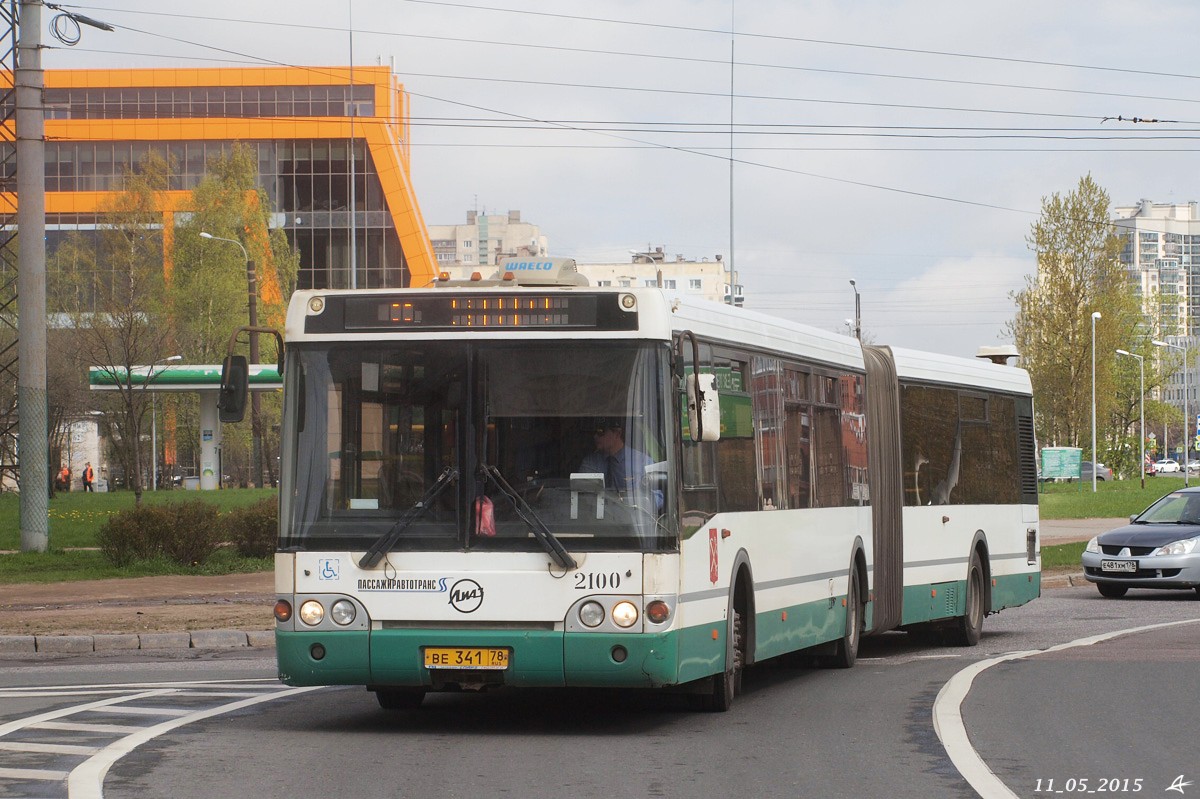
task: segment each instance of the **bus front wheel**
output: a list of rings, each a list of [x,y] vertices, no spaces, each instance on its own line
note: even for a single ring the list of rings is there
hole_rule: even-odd
[[[723,712],[728,711],[741,687],[742,675],[745,659],[745,621],[741,613],[735,608],[730,608],[730,616],[729,633],[731,644],[727,652],[725,671],[713,676],[711,691],[697,697],[700,709],[715,712]]]

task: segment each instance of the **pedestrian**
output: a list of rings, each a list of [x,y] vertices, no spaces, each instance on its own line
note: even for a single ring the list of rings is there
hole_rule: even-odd
[[[59,475],[59,489],[65,491],[70,491],[70,470],[68,466],[63,465]]]
[[[85,467],[83,473],[83,484],[85,493],[94,491],[93,487],[94,473],[90,461],[85,464]]]

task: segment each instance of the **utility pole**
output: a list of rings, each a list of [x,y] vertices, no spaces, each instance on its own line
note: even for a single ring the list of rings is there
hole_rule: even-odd
[[[49,485],[48,462],[47,345],[43,75],[41,65],[42,0],[21,0],[15,77],[17,178],[19,254],[18,259],[18,347],[19,369],[18,387],[21,551],[45,552],[49,549],[48,500]]]

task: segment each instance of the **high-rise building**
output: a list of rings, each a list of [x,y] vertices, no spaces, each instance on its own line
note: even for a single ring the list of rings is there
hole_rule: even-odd
[[[1157,336],[1200,336],[1200,213],[1196,201],[1185,204],[1157,203],[1144,199],[1134,206],[1115,207],[1113,223],[1124,240],[1121,261],[1147,312],[1156,311],[1161,321]],[[1158,299],[1158,309],[1144,306],[1155,295]]]
[[[1113,223],[1124,240],[1120,260],[1147,314],[1159,318],[1158,328],[1152,335],[1188,348],[1191,365],[1169,377],[1160,394],[1163,401],[1181,409],[1184,405],[1185,385],[1187,389],[1189,411],[1196,411],[1197,385],[1188,385],[1187,372],[1196,375],[1196,345],[1200,338],[1200,211],[1197,203],[1156,203],[1144,198],[1135,205],[1115,207]]]
[[[409,175],[408,95],[387,67],[282,67],[276,68],[157,69],[47,71],[45,75],[47,240],[50,250],[71,231],[93,230],[106,201],[119,189],[122,175],[153,151],[171,163],[170,188],[163,199],[164,228],[170,229],[173,215],[187,211],[188,192],[202,179],[208,159],[240,142],[256,151],[260,182],[277,213],[274,219],[300,254],[299,288],[370,288],[422,284],[433,278],[435,261]],[[12,171],[0,174],[0,192],[16,190]],[[0,159],[5,168],[13,159]]]
[[[454,266],[473,267],[495,265],[499,258],[508,256],[523,257],[547,256],[549,244],[536,225],[520,221],[520,210],[511,210],[504,214],[490,214],[467,211],[465,224],[445,225],[428,225],[428,231],[439,268]]]

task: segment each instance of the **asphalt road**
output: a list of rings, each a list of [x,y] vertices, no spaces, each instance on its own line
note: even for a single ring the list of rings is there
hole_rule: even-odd
[[[270,680],[272,661],[240,653],[182,656],[123,656],[92,660],[68,658],[0,664],[0,685],[126,685],[138,704],[183,702],[154,735],[63,729],[24,730],[25,737],[67,739],[100,751],[137,734],[145,741],[112,759],[102,786],[105,797],[380,797],[711,797],[976,797],[935,730],[932,716],[940,691],[960,673],[982,661],[1147,625],[1200,619],[1196,592],[1133,592],[1124,600],[1105,600],[1092,587],[1055,589],[1033,604],[988,618],[981,646],[969,649],[924,646],[899,632],[867,640],[856,668],[844,672],[772,665],[751,670],[733,710],[725,714],[692,713],[677,695],[552,691],[432,696],[420,710],[386,713],[361,689],[324,689],[288,695]],[[1092,791],[1104,780],[1130,780],[1110,795],[1160,796],[1176,777],[1200,781],[1194,754],[1194,689],[1200,670],[1200,624],[1189,623],[999,663],[977,674],[961,705],[965,742],[1011,796],[1043,797],[1086,779]],[[0,691],[0,767],[46,761],[42,755],[4,751],[5,728],[35,715],[97,700],[95,696],[18,696],[6,689]],[[16,783],[0,776],[0,796],[65,796],[66,782]],[[203,681],[263,678],[224,698],[218,685],[183,688]],[[62,754],[49,759],[63,774],[82,768],[90,756]],[[132,723],[116,709],[95,719]],[[161,686],[175,680],[176,697]]]

